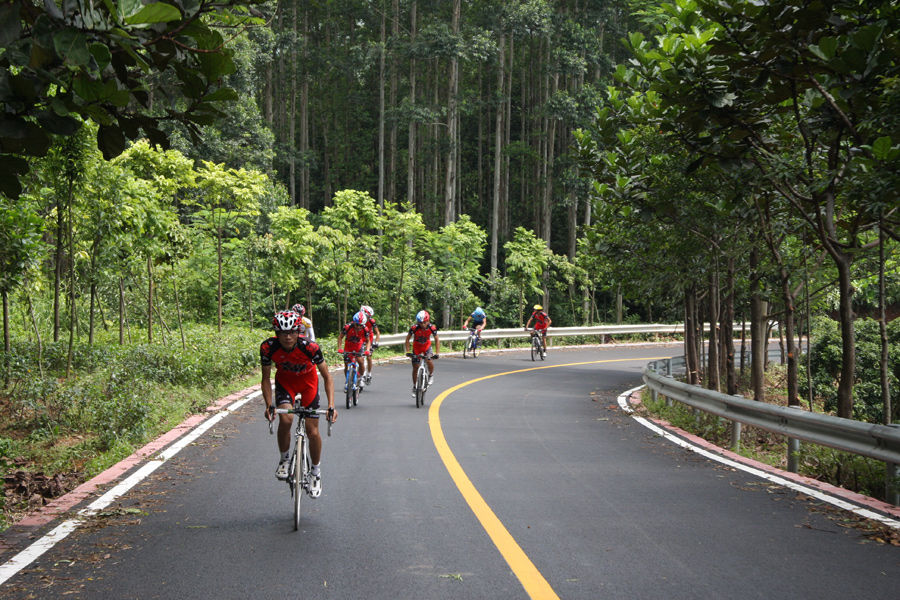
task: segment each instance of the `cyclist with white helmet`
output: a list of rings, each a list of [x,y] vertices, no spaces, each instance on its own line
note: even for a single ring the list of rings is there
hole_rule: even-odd
[[[475,330],[480,344],[481,331],[486,327],[486,315],[482,307],[478,306],[464,322],[462,328],[464,330],[468,329],[471,321],[472,326]]]
[[[298,313],[301,318],[300,330],[299,331],[300,335],[311,341],[315,341],[315,335],[312,321],[306,314],[306,310],[303,305],[298,303],[292,306],[291,310]]]
[[[316,343],[299,335],[300,315],[292,311],[283,311],[275,314],[272,322],[276,336],[267,339],[261,344],[260,353],[262,372],[261,389],[264,402],[266,419],[271,423],[276,417],[273,409],[286,405],[292,406],[299,401],[304,408],[319,409],[319,374],[323,381],[328,403],[328,420],[333,423],[337,416],[334,406],[333,381],[320,348]],[[307,417],[306,428],[309,440],[313,479],[309,493],[313,498],[321,495],[321,478],[320,465],[322,450],[322,442],[318,427],[318,417]],[[282,480],[288,477],[290,453],[292,414],[280,414],[277,438],[280,457],[275,476]],[[271,377],[272,365],[276,366],[274,398]]]
[[[359,310],[365,313],[368,318],[366,324],[366,328],[372,341],[371,348],[373,350],[378,347],[380,336],[380,331],[374,317],[374,311],[372,307],[367,305],[362,305]],[[371,383],[373,364],[372,354],[367,355],[367,369],[364,377],[366,386]]]
[[[337,342],[338,352],[360,352],[367,356],[371,350],[371,338],[366,327],[368,317],[365,312],[359,311],[353,315],[352,320],[344,326],[339,334]],[[359,373],[364,373],[365,365],[362,355],[355,358],[359,367]],[[352,357],[345,355],[344,360],[344,370],[346,375],[347,363]],[[360,387],[364,387],[366,381],[359,381]]]
[[[410,329],[405,339],[405,352],[412,360],[412,393],[414,397],[417,370],[419,361],[418,355],[424,355],[429,374],[429,386],[433,383],[434,366],[432,359],[438,358],[440,344],[437,329],[430,321],[430,314],[425,310],[420,310],[415,317],[416,322]],[[431,349],[431,339],[433,335],[434,341],[434,353]],[[410,343],[412,339],[412,352],[410,352]]]
[[[540,304],[535,304],[533,308],[533,312],[525,326],[525,330],[527,331],[533,319],[535,322],[534,329],[541,334],[545,355],[547,350],[547,330],[552,321],[548,315]]]

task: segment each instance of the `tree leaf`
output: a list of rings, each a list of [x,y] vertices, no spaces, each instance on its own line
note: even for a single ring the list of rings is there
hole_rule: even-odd
[[[98,131],[97,137],[98,147],[102,152],[105,159],[110,160],[121,154],[125,150],[126,144],[126,139],[121,130],[118,126],[104,125],[100,125]]]
[[[155,2],[144,6],[135,14],[125,18],[125,23],[132,25],[158,23],[177,21],[182,18],[180,11],[174,6],[160,2]]]
[[[876,159],[883,160],[889,158],[892,147],[892,140],[890,136],[882,136],[875,140],[872,146],[872,152]]]

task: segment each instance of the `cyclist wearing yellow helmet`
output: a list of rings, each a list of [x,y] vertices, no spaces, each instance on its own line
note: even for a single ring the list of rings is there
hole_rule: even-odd
[[[533,320],[535,322],[534,329],[541,334],[546,355],[547,343],[547,329],[552,322],[552,321],[547,313],[543,311],[543,307],[539,304],[535,304],[533,307],[533,312],[525,326],[525,330],[528,330]]]

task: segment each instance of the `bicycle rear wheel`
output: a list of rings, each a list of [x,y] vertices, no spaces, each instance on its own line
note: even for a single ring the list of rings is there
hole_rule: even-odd
[[[361,390],[360,386],[358,384],[353,386],[352,399],[352,404],[357,407]]]
[[[301,438],[295,446],[295,455],[293,460],[294,468],[294,472],[292,473],[294,509],[293,514],[293,523],[294,531],[297,531],[299,527],[300,511],[300,504],[303,491],[303,478],[305,477],[306,467],[304,458],[306,451],[306,442],[305,438]]]
[[[539,347],[540,357],[542,361],[545,359],[545,355],[546,353],[543,340],[539,340]]]
[[[479,356],[481,349],[481,343],[480,339],[476,338],[473,341],[473,343],[472,354],[473,358],[477,358]]]

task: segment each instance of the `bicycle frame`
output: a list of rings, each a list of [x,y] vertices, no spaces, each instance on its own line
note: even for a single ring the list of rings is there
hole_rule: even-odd
[[[429,386],[429,373],[426,364],[426,354],[416,354],[411,357],[418,360],[418,367],[416,373],[415,395],[417,408],[423,406],[425,401],[425,393]],[[432,356],[430,360],[436,360],[438,357]]]
[[[346,407],[348,409],[357,404],[360,390],[359,382],[361,377],[359,364],[357,358],[365,354],[358,351],[343,351],[345,374],[345,385]]]
[[[306,418],[313,415],[328,414],[329,410],[317,409],[308,409],[301,406],[296,406],[290,409],[280,408],[273,409],[275,414],[292,414],[297,416],[294,437],[293,449],[289,465],[289,473],[287,481],[293,499],[294,513],[294,531],[298,529],[299,525],[301,490],[309,492],[309,472],[312,466],[310,459],[308,438],[305,424]],[[327,435],[331,437],[332,423],[328,421]],[[274,421],[269,421],[270,434],[274,433]]]

